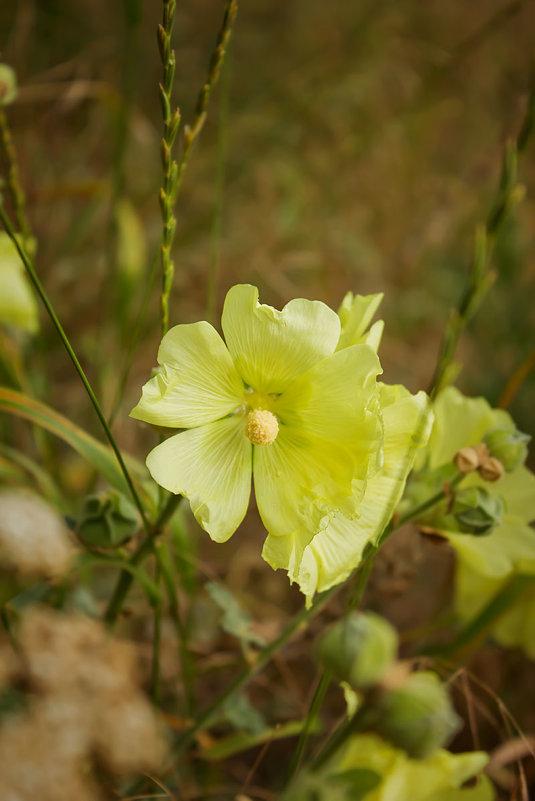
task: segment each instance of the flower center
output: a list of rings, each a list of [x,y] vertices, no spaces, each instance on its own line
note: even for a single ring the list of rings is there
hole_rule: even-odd
[[[273,443],[278,435],[279,427],[277,419],[272,412],[262,409],[253,409],[248,414],[246,424],[246,435],[253,444],[260,445],[268,445]]]

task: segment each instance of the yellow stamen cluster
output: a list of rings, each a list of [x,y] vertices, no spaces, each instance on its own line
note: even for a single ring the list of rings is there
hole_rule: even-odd
[[[274,414],[269,411],[261,409],[254,409],[247,415],[246,430],[246,435],[251,442],[256,445],[268,445],[273,443],[278,435],[279,427],[277,419]]]

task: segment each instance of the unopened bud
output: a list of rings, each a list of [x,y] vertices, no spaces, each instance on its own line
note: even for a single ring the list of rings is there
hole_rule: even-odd
[[[326,667],[340,680],[346,681],[352,686],[359,689],[377,684],[390,669],[396,658],[398,640],[396,631],[387,621],[375,614],[369,613],[353,613],[337,623],[324,635],[319,646],[319,654]]]
[[[482,462],[478,469],[479,474],[485,481],[494,482],[499,481],[505,475],[505,470],[503,465],[500,460],[492,456],[490,456]]]
[[[484,487],[471,487],[457,491],[452,508],[452,513],[459,527],[460,532],[480,536],[490,534],[493,529],[501,523],[501,519],[504,509],[503,503],[499,495],[488,492]]]
[[[403,749],[411,758],[423,758],[445,745],[460,727],[462,722],[455,712],[447,692],[437,675],[430,671],[411,674],[403,685],[386,693],[379,702],[376,726],[378,732],[395,746]]]
[[[520,431],[513,429],[496,428],[488,431],[483,440],[489,450],[491,456],[499,460],[507,473],[512,471],[525,462],[527,454],[527,445],[530,440],[530,436]]]
[[[453,458],[453,462],[459,471],[464,474],[467,474],[476,470],[479,466],[480,462],[478,452],[475,447],[467,447],[459,450]]]
[[[17,86],[16,75],[13,69],[8,64],[0,64],[0,106],[4,106],[10,104],[15,99],[17,92]]]
[[[128,500],[115,491],[109,491],[101,494],[87,497],[84,503],[84,507],[76,528],[77,537],[86,545],[91,547],[110,548],[118,547],[132,537],[138,527],[138,519],[136,510]]]

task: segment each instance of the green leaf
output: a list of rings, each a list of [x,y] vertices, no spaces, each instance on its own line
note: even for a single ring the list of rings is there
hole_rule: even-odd
[[[42,403],[12,389],[0,387],[0,411],[18,416],[46,429],[67,443],[92,465],[96,471],[106,479],[109,483],[130,498],[130,491],[113,451],[59,413]],[[153,506],[153,500],[141,482],[148,479],[148,473],[144,465],[125,453],[124,458],[138,492],[149,505]]]
[[[304,721],[291,721],[281,725],[266,729],[262,732],[254,735],[244,732],[233,734],[219,741],[202,752],[202,757],[208,760],[219,761],[249,749],[273,740],[278,740],[299,735],[304,725]],[[318,732],[318,724],[316,721],[311,728],[311,731]]]
[[[19,474],[19,480],[17,483],[25,485],[28,483],[28,473],[33,479],[35,484],[42,494],[52,502],[58,509],[63,510],[64,504],[61,494],[48,472],[44,469],[32,459],[16,449],[0,443],[0,476],[3,471],[3,465],[10,465],[14,475]]]
[[[237,730],[244,731],[252,735],[260,735],[266,728],[266,721],[259,711],[254,708],[250,702],[246,694],[240,693],[229,698],[225,704],[223,710],[226,719]]]
[[[252,619],[240,606],[233,594],[227,589],[216,582],[209,582],[206,586],[207,591],[212,599],[223,612],[221,623],[222,628],[228,633],[235,636],[246,644],[252,644],[261,646],[265,645],[265,641],[262,637],[251,630]]]

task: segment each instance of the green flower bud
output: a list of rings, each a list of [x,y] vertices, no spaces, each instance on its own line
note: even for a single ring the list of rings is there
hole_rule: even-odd
[[[500,496],[481,487],[471,487],[457,491],[452,508],[452,513],[461,533],[466,533],[479,536],[490,534],[495,527],[501,523],[501,519],[504,509],[504,505]]]
[[[0,63],[0,106],[4,106],[10,104],[15,99],[17,92],[17,84],[15,72],[9,65]]]
[[[391,667],[396,659],[397,647],[397,633],[389,623],[378,615],[369,613],[353,613],[331,627],[321,640],[319,646],[319,656],[329,670],[341,681],[346,681],[352,686],[359,689],[377,684]]]
[[[109,491],[98,495],[90,496],[85,499],[83,511],[77,524],[76,531],[78,538],[86,545],[91,547],[110,548],[118,547],[129,539],[136,531],[138,527],[138,518],[136,509],[124,496],[114,491]]]
[[[500,461],[507,472],[513,471],[525,461],[527,454],[527,443],[531,440],[530,436],[515,429],[495,428],[487,432],[483,439],[484,444],[487,446],[491,455]]]
[[[403,749],[411,758],[423,758],[445,745],[460,727],[462,722],[455,712],[445,687],[436,674],[430,671],[412,673],[401,686],[387,691],[379,703],[375,727],[382,736],[395,746]]]

